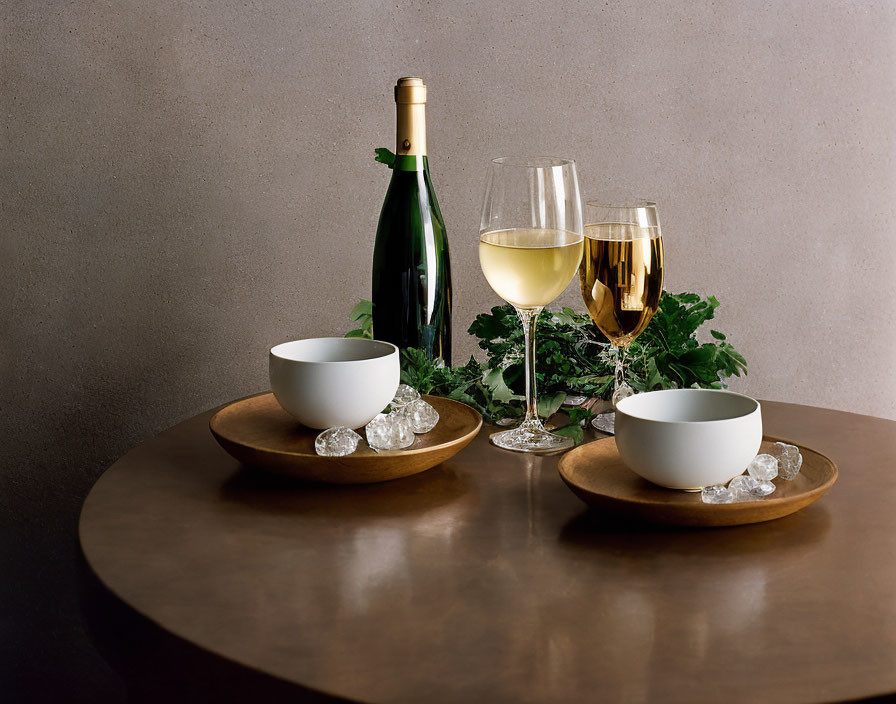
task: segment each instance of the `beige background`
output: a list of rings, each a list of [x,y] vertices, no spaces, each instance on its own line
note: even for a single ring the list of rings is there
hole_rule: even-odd
[[[21,528],[13,553],[28,566],[23,583],[46,584],[42,553],[71,555],[77,508],[94,478],[110,461],[142,438],[205,408],[266,386],[266,348],[289,338],[343,333],[352,304],[368,295],[375,227],[390,172],[373,161],[373,147],[393,146],[394,116],[391,88],[398,75],[423,75],[430,89],[428,137],[435,183],[449,232],[455,287],[455,342],[458,360],[474,350],[464,331],[475,314],[498,302],[479,271],[475,245],[485,161],[501,154],[537,153],[577,158],[586,197],[649,196],[658,201],[667,244],[667,289],[714,293],[722,302],[717,324],[750,361],[750,377],[734,387],[758,396],[896,418],[896,321],[893,314],[896,93],[896,6],[888,2],[374,2],[340,3],[180,1],[10,2],[2,4],[0,199],[3,403],[0,425],[7,463],[0,495]],[[103,675],[95,659],[51,652],[57,679]],[[77,617],[35,607],[39,628],[77,632]],[[560,301],[582,308],[574,287]],[[48,594],[55,606],[72,597]]]

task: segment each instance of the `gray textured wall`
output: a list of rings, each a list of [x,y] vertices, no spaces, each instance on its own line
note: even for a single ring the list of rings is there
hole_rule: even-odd
[[[138,440],[196,412],[266,385],[266,348],[287,338],[343,333],[353,302],[368,295],[374,231],[389,172],[371,159],[374,146],[392,146],[395,114],[390,89],[398,75],[423,75],[429,86],[429,143],[435,182],[449,231],[454,272],[456,347],[462,355],[474,349],[463,332],[475,313],[498,301],[480,274],[475,245],[485,161],[496,155],[524,152],[576,157],[586,197],[615,198],[628,192],[657,199],[665,229],[669,289],[715,293],[723,303],[717,324],[750,361],[751,375],[736,387],[754,395],[896,418],[896,322],[893,314],[896,66],[896,8],[890,2],[552,2],[334,3],[111,0],[107,2],[10,2],[2,4],[0,80],[3,119],[0,188],[3,409],[0,429],[7,461],[0,500],[17,525],[7,556],[23,565],[24,588],[6,596],[6,609],[31,608],[38,630],[69,634],[52,641],[23,626],[16,635],[58,662],[43,683],[86,677],[96,685],[106,675],[91,654],[68,652],[79,628],[68,590],[46,591],[44,570],[64,586],[75,544],[74,523],[83,495],[102,468]],[[574,287],[560,301],[582,307]]]

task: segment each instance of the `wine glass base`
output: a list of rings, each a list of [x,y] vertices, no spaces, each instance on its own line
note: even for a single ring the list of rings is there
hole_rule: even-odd
[[[609,411],[604,413],[598,414],[591,420],[592,427],[600,431],[611,435],[615,435],[615,411]]]
[[[574,445],[572,438],[556,435],[541,428],[539,429],[526,428],[522,427],[495,433],[490,436],[491,443],[502,449],[518,452],[523,452],[537,454],[552,454],[571,449]]]

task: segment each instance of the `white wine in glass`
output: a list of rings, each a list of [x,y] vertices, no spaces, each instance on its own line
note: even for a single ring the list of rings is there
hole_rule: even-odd
[[[543,230],[523,228],[487,232],[481,236],[479,248],[481,268],[492,289],[502,298],[517,308],[529,308],[542,307],[556,299],[574,277],[582,258],[583,246],[583,236],[560,230]]]
[[[579,273],[583,299],[594,323],[616,349],[616,368],[613,404],[634,393],[624,378],[624,354],[627,347],[646,327],[657,310],[663,286],[663,242],[655,204],[650,201],[633,206],[605,206],[589,203],[585,206],[585,249]],[[608,432],[614,431],[614,412],[597,415],[593,422],[595,428]]]
[[[568,286],[580,264],[583,250],[582,212],[575,163],[571,160],[547,157],[527,158],[504,158],[490,162],[481,220],[479,250],[481,267],[488,282],[497,294],[515,307],[523,327],[525,344],[525,369],[526,407],[524,419],[517,428],[493,434],[490,439],[493,444],[504,449],[543,454],[562,451],[574,445],[572,439],[547,432],[537,414],[534,340],[537,315]]]

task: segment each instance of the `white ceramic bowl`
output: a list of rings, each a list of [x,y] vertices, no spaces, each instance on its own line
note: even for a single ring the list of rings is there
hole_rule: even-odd
[[[272,390],[280,405],[303,424],[313,429],[323,429],[341,425],[353,428],[364,426],[390,403],[399,385],[400,371],[398,348],[391,343],[360,338],[314,338],[283,343],[272,347],[269,356],[269,373]]]
[[[758,451],[762,440],[762,425],[760,403],[750,397],[722,390],[698,389],[672,389],[636,394],[617,403],[615,423],[616,443],[621,457],[627,466],[644,478],[656,484],[673,489],[696,490],[709,485],[726,483],[735,476],[742,473]]]

